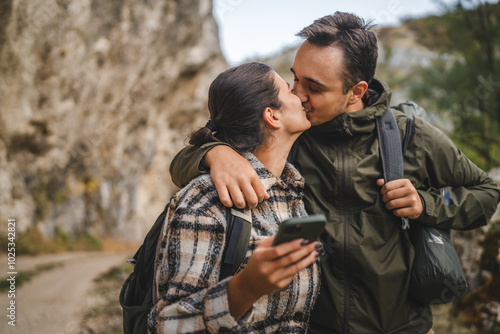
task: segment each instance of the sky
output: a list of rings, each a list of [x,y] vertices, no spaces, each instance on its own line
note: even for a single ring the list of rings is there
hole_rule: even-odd
[[[401,19],[409,16],[416,17],[439,13],[444,9],[440,3],[449,4],[454,0],[358,0],[354,1],[322,0],[303,0],[213,0],[213,12],[219,26],[219,33],[222,51],[230,65],[236,65],[252,57],[272,55],[287,46],[300,43],[300,39],[294,36],[297,32],[318,18],[339,11],[352,12],[365,19],[373,19],[378,26],[398,25]]]

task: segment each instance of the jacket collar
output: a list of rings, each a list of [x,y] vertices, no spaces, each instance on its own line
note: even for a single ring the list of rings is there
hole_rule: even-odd
[[[337,136],[347,135],[352,136],[358,134],[374,132],[375,126],[375,118],[382,115],[389,108],[392,93],[387,84],[375,76],[370,84],[367,92],[363,98],[366,108],[349,114],[345,113],[328,122],[313,127],[308,131],[314,134],[325,134]]]

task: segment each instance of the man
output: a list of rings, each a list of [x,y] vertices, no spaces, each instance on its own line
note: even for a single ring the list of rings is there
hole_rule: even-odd
[[[391,94],[387,85],[374,76],[378,52],[376,36],[369,25],[355,15],[337,12],[333,15],[323,17],[301,31],[298,35],[306,39],[299,49],[291,69],[294,74],[294,92],[301,99],[313,127],[301,136],[294,164],[306,179],[304,202],[309,213],[324,213],[328,219],[325,236],[322,240],[326,253],[322,260],[322,289],[310,319],[310,333],[426,333],[431,331],[432,316],[428,305],[421,305],[409,296],[410,271],[414,253],[406,231],[402,231],[400,217],[410,217],[414,224],[424,224],[449,229],[470,229],[486,224],[496,208],[500,194],[497,185],[483,172],[458,151],[447,137],[421,119],[415,120],[413,137],[405,152],[405,179],[384,183],[374,118],[382,115],[389,107]],[[185,184],[198,172],[200,159],[203,165],[209,166],[221,200],[227,206],[255,206],[267,196],[251,167],[243,163],[241,158],[227,147],[213,143],[200,150],[185,149],[174,161],[171,167],[172,176],[177,185]],[[402,137],[405,131],[407,117],[400,112],[394,111]]]

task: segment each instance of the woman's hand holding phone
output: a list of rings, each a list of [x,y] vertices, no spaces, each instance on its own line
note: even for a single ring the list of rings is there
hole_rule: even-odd
[[[228,295],[230,311],[231,315],[236,318],[243,316],[260,297],[280,290],[286,287],[293,280],[294,275],[314,262],[319,255],[320,246],[319,242],[312,242],[304,244],[305,239],[298,239],[273,246],[274,236],[262,240],[256,248],[249,261],[246,267],[232,278],[229,283],[228,290]]]

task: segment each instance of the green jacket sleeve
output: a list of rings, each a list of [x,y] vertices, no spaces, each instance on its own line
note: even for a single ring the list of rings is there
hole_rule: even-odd
[[[448,229],[472,229],[487,224],[497,207],[500,196],[500,191],[497,184],[483,171],[468,159],[461,151],[456,148],[449,138],[440,131],[423,121],[416,119],[414,137],[410,145],[414,146],[412,151],[417,152],[414,157],[421,167],[414,166],[416,173],[420,174],[416,183],[421,183],[416,187],[425,207],[421,215],[416,221],[432,226]]]
[[[196,177],[206,172],[199,169],[201,159],[202,159],[209,150],[218,145],[227,145],[226,143],[218,142],[210,142],[198,147],[189,146],[184,148],[176,154],[170,166],[170,172],[172,180],[177,187],[183,187]]]

